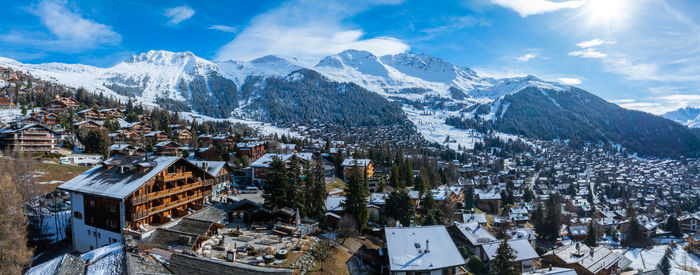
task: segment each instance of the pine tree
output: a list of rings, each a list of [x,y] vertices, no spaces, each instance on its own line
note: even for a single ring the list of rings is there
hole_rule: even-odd
[[[349,181],[345,189],[346,197],[344,205],[346,212],[352,215],[357,220],[358,232],[362,232],[368,220],[367,205],[366,197],[368,196],[368,192],[364,183],[358,167],[354,167],[349,178]]]
[[[406,226],[410,226],[410,220],[412,216],[414,211],[413,206],[410,201],[410,198],[407,192],[403,190],[397,190],[390,193],[385,206],[386,211],[387,215],[399,221],[402,225]]]
[[[312,171],[308,172],[305,180],[307,184],[306,191],[306,201],[307,215],[312,218],[320,221],[324,218],[325,210],[325,198],[326,194],[325,177],[323,171],[322,163],[316,163]]]
[[[671,256],[667,250],[666,254],[664,256],[659,263],[658,263],[656,268],[660,270],[664,275],[668,275],[671,273],[671,269],[670,258]]]
[[[491,262],[491,274],[498,275],[514,275],[519,273],[519,271],[516,267],[512,261],[516,259],[515,250],[507,243],[507,239],[504,239],[501,243],[497,249],[496,254],[494,258]]]
[[[597,237],[596,232],[594,228],[592,223],[591,223],[588,228],[588,233],[585,240],[585,244],[590,247],[594,247],[597,246]]]
[[[474,189],[470,187],[468,187],[465,192],[464,199],[464,208],[466,209],[470,209],[474,208]]]
[[[288,177],[284,163],[279,157],[273,157],[273,159],[269,169],[266,175],[268,179],[262,194],[264,201],[264,206],[269,209],[276,209],[284,207],[288,205],[287,199],[288,181]]]
[[[392,185],[393,188],[398,189],[402,189],[405,187],[401,184],[398,166],[397,167],[396,163],[393,163],[391,168],[390,177],[390,181]]]
[[[292,156],[289,162],[290,167],[288,177],[289,182],[286,186],[288,188],[286,193],[287,199],[288,204],[286,206],[294,209],[298,209],[302,216],[306,216],[305,202],[304,195],[304,181],[302,175],[302,166],[297,156]]]
[[[636,211],[633,207],[627,209],[629,221],[625,229],[624,236],[621,243],[622,245],[637,248],[642,248],[646,246],[649,241],[646,237],[642,232],[642,228],[637,218]]]

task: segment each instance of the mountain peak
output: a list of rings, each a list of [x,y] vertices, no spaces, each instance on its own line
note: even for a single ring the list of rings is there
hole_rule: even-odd
[[[189,51],[181,52],[174,52],[163,50],[150,50],[150,51],[131,56],[130,58],[125,61],[125,63],[150,63],[159,65],[182,64],[193,62],[206,62],[206,60],[198,57],[193,53]]]
[[[386,77],[388,75],[388,71],[375,55],[367,51],[361,50],[348,49],[338,54],[331,56],[329,56],[321,60],[315,67],[326,67],[338,69],[353,69],[361,73],[369,75]]]

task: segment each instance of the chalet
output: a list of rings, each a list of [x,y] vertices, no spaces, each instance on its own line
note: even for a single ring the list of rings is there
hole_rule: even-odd
[[[357,166],[360,171],[360,175],[364,177],[371,178],[374,173],[374,165],[372,161],[368,159],[356,159],[348,158],[350,159],[345,159],[341,165],[343,168],[343,175],[346,181],[352,173],[352,169]]]
[[[129,130],[127,131],[133,132],[141,136],[144,136],[149,133],[153,131],[153,128],[149,125],[141,121],[137,121],[139,122],[130,123],[126,125],[122,128],[125,130]]]
[[[693,234],[698,233],[698,225],[700,225],[700,214],[698,213],[693,213],[693,214],[682,216],[678,219],[680,223],[681,227],[681,230],[684,232]]]
[[[138,120],[146,124],[150,125],[150,117],[149,117],[145,115],[140,115],[138,118]]]
[[[437,204],[441,206],[448,205],[452,207],[456,206],[456,203],[464,200],[464,195],[461,186],[446,186],[444,185],[437,188],[430,190],[430,193]],[[427,196],[428,192],[424,192],[423,199]]]
[[[111,108],[109,109],[105,109],[99,110],[99,112],[105,119],[109,117],[118,118],[124,118],[124,113],[122,110],[115,108]]]
[[[248,141],[244,142],[241,142],[236,145],[237,149],[238,156],[242,158],[243,156],[247,157],[251,161],[255,161],[264,155],[265,149],[265,143],[261,141]]]
[[[487,257],[483,252],[481,245],[493,242],[497,240],[486,228],[477,222],[467,222],[465,223],[455,223],[447,227],[449,233],[456,245],[466,247],[469,251],[483,260]]]
[[[172,156],[176,156],[180,155],[180,145],[172,141],[164,141],[154,145],[153,146],[155,149],[155,153],[156,155],[167,156],[165,155]]]
[[[54,99],[45,109],[48,111],[57,113],[60,112],[64,112],[68,110],[72,110],[79,106],[80,105],[78,101],[76,99],[68,97],[61,97]]]
[[[79,116],[87,120],[104,120],[105,118],[102,114],[95,109],[94,108],[90,108],[77,112],[78,116]]]
[[[539,258],[538,254],[527,239],[512,239],[507,241],[507,243],[514,251],[516,258],[510,261],[518,265],[522,272],[534,271],[536,267],[534,260]],[[499,240],[493,242],[481,245],[482,249],[482,254],[486,255],[485,261],[492,261],[496,256],[498,247],[502,244],[503,240]]]
[[[129,231],[143,232],[152,229],[154,225],[163,224],[188,214],[193,210],[200,210],[209,199],[214,179],[204,171],[190,162],[179,157],[161,156],[150,157],[132,156],[115,156],[58,187],[59,190],[70,192],[72,215],[71,219],[73,246],[76,251],[83,252],[122,240],[122,233]]]
[[[212,185],[212,195],[215,197],[221,195],[229,195],[229,184],[231,181],[231,174],[233,173],[233,169],[224,161],[191,161],[196,165],[208,173],[212,177],[216,180],[214,182]]]
[[[208,134],[202,134],[198,136],[198,142],[204,146],[212,146],[213,144],[213,138],[217,136],[216,135]]]
[[[194,152],[195,154],[195,158],[202,160],[209,161],[219,161],[221,158],[221,152],[217,149],[214,147],[207,147],[203,148],[199,148]]]
[[[0,129],[0,148],[12,151],[27,152],[56,152],[58,149],[56,145],[57,143],[55,132],[51,129],[40,124],[15,124],[14,127],[9,127]]]
[[[145,151],[140,147],[136,147],[132,145],[126,144],[114,144],[109,147],[110,156],[122,155],[127,156],[141,156],[145,154]]]
[[[86,133],[93,130],[100,130],[102,127],[102,125],[94,121],[90,120],[85,120],[73,124],[74,129],[78,132]]]
[[[147,133],[145,136],[146,140],[152,144],[157,144],[161,142],[168,141],[171,139],[169,137],[165,132],[161,131],[152,131],[154,132]]]
[[[192,135],[190,131],[186,130],[176,130],[174,133],[174,137],[179,144],[189,144],[192,138]]]
[[[555,266],[575,269],[577,274],[592,275],[606,275],[615,274],[620,271],[624,270],[633,263],[622,254],[613,251],[604,246],[599,246],[594,248],[590,248],[578,242],[560,247],[543,255],[541,261],[552,264]]]
[[[498,188],[478,189],[478,187],[475,191],[475,196],[477,205],[482,209],[497,210],[501,208],[501,197]]]
[[[44,111],[46,110],[40,110],[30,115],[34,118],[41,123],[49,125],[54,125],[57,123],[58,117],[55,113]]]
[[[289,166],[293,157],[299,160],[299,164],[307,163],[313,160],[313,155],[310,153],[298,153],[294,154],[266,154],[254,162],[249,165],[253,170],[252,177],[252,181],[262,183],[266,180],[266,174],[275,157],[278,158],[283,161],[289,170]]]
[[[15,105],[11,98],[7,96],[3,96],[1,97],[0,98],[0,108],[6,108],[4,109],[10,108],[14,108],[15,106]]]
[[[457,274],[461,272],[465,262],[444,226],[439,225],[435,226],[409,227],[389,227],[385,228],[386,249],[389,265],[388,267],[390,274]]]
[[[576,241],[582,241],[587,238],[588,232],[588,227],[583,225],[572,225],[567,227],[568,234],[570,239]]]
[[[119,131],[114,133],[110,133],[109,136],[112,141],[112,143],[122,143],[139,144],[141,140],[141,138],[138,134],[125,130],[121,130]]]
[[[462,214],[462,221],[465,223],[469,223],[476,222],[480,225],[485,226],[487,223],[487,218],[485,214],[483,213],[469,213],[465,214]]]
[[[234,148],[232,147],[236,145],[236,140],[235,136],[231,135],[218,135],[213,138],[212,139],[212,144],[216,146],[220,146],[228,148]]]

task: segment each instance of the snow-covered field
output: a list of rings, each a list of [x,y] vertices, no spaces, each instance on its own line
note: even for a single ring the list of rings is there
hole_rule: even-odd
[[[629,249],[623,254],[632,261],[630,267],[636,270],[651,270],[656,269],[656,267],[663,257],[667,248],[670,247],[667,245],[658,245],[649,250],[639,249]],[[681,243],[676,248],[672,248],[673,252],[671,264],[672,268],[671,274],[697,274],[700,270],[700,259],[696,256],[687,252],[684,248],[687,243]],[[621,253],[625,251],[617,251]]]
[[[422,111],[405,105],[403,109],[410,120],[414,123],[420,133],[428,140],[442,144],[445,142],[447,135],[451,141],[447,145],[450,149],[457,150],[459,146],[467,149],[471,149],[474,147],[474,143],[482,140],[482,137],[480,133],[470,130],[461,129],[445,124],[445,120],[449,115],[443,112],[424,115]]]

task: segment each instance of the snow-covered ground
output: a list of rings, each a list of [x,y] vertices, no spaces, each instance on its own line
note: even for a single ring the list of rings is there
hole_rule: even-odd
[[[418,110],[409,106],[404,106],[403,109],[407,116],[414,124],[419,132],[428,140],[442,144],[445,142],[447,135],[452,141],[445,145],[449,146],[450,149],[457,150],[459,146],[467,149],[471,149],[474,147],[474,143],[482,140],[482,135],[476,131],[461,129],[446,124],[445,119],[450,115],[444,112],[432,113],[428,115],[423,114],[424,111]]]
[[[52,212],[51,213],[48,209],[42,208],[43,222],[43,235],[42,239],[48,240],[52,243],[55,243],[64,239],[67,238],[67,230],[70,226],[70,211]]]
[[[636,270],[651,270],[656,269],[656,267],[663,257],[667,248],[670,247],[667,245],[658,245],[649,250],[641,249],[629,249],[623,254],[632,261],[630,267]],[[673,252],[671,264],[672,268],[671,274],[697,274],[700,270],[700,259],[696,256],[687,252],[684,248],[687,243],[681,243],[677,247],[672,248]],[[624,250],[620,250],[617,252],[624,252]]]

